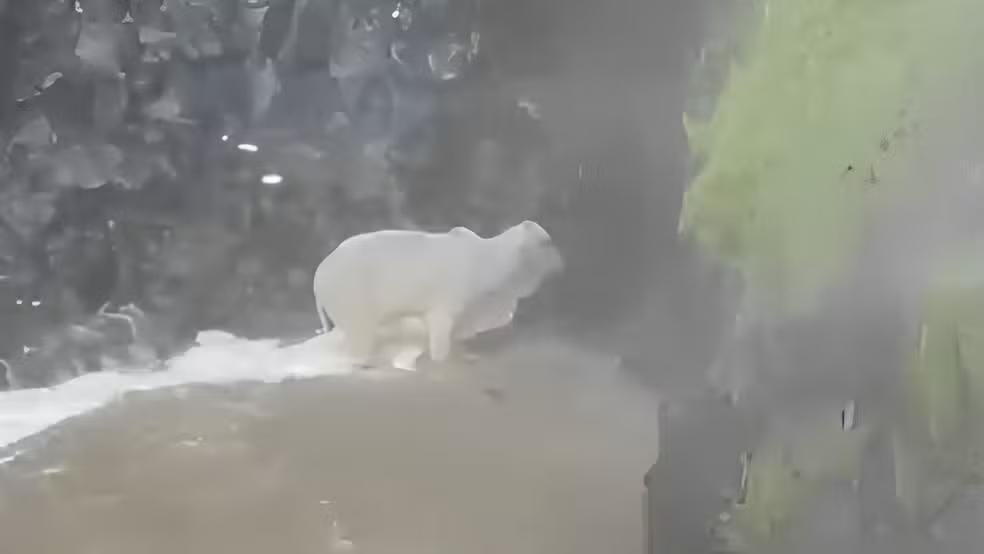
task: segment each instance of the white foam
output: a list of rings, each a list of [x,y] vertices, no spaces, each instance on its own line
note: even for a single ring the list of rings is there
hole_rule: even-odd
[[[296,345],[282,346],[275,340],[247,340],[220,331],[207,331],[199,334],[196,346],[169,361],[165,370],[123,372],[109,371],[87,374],[50,388],[16,390],[0,393],[0,448],[42,431],[62,421],[85,413],[105,405],[127,392],[142,391],[192,384],[224,384],[240,382],[255,382],[276,383],[291,379],[351,373],[354,365],[337,352],[332,335],[320,335]],[[0,459],[0,465],[14,460],[15,455]]]

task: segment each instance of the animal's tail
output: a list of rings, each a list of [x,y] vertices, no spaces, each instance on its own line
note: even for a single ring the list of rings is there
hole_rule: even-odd
[[[318,313],[319,319],[322,325],[323,330],[324,334],[328,334],[334,327],[334,324],[328,316],[327,312],[324,307],[321,303],[316,296],[315,304],[316,302],[316,309]]]

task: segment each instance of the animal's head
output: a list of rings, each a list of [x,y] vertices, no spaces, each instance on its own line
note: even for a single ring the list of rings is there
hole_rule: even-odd
[[[549,234],[536,222],[526,220],[511,228],[508,232],[514,232],[518,238],[518,265],[517,284],[523,297],[533,293],[545,279],[563,270],[564,262],[562,257]]]

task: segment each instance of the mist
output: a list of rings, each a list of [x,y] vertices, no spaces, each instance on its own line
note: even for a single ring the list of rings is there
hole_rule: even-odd
[[[0,0],[0,390],[0,436],[13,438],[0,449],[0,534],[12,552],[363,552],[697,553],[721,551],[726,530],[744,524],[770,538],[764,544],[729,544],[734,552],[976,552],[981,494],[973,480],[949,475],[919,457],[921,435],[902,433],[913,417],[908,366],[923,353],[931,294],[984,286],[976,258],[981,240],[982,139],[977,73],[937,70],[920,119],[900,145],[870,145],[890,169],[887,175],[855,171],[856,160],[835,159],[840,174],[870,184],[855,246],[806,312],[782,313],[734,260],[724,261],[681,229],[681,207],[708,160],[689,143],[682,114],[711,117],[746,38],[750,3],[683,0],[425,0],[129,1]],[[310,285],[315,266],[347,236],[385,228],[443,231],[459,224],[488,237],[524,219],[535,219],[552,235],[566,268],[520,305],[513,324],[465,345],[475,356],[412,371],[356,370],[322,349]],[[973,400],[961,391],[956,426],[976,437]],[[972,348],[957,356],[965,389],[976,390]],[[946,319],[940,324],[963,340],[976,326]],[[218,330],[235,340],[207,347],[200,333]],[[793,144],[810,130],[776,126]],[[843,235],[839,213],[824,234]]]

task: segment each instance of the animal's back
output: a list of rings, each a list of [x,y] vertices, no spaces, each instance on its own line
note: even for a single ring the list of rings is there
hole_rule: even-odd
[[[358,297],[363,301],[380,301],[393,310],[414,308],[419,303],[427,300],[435,287],[441,288],[442,280],[436,276],[449,267],[453,267],[460,253],[457,245],[464,237],[447,234],[404,230],[383,230],[353,236],[342,242],[317,268],[314,278],[315,295],[320,297],[329,311],[336,302],[350,302],[352,297]]]
[[[323,278],[340,273],[346,273],[356,270],[371,271],[370,266],[391,263],[405,257],[413,255],[432,234],[413,231],[393,230],[382,230],[352,236],[341,242],[325,259],[318,267],[315,280],[318,281],[319,274]]]

